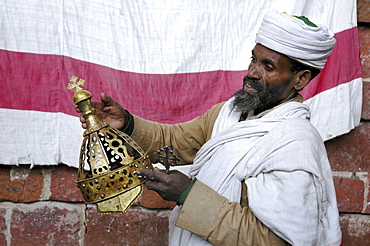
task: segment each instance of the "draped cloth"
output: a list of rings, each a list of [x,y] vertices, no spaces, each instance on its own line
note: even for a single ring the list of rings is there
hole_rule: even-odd
[[[211,139],[199,150],[189,174],[207,185],[232,202],[240,202],[241,192],[241,182],[246,182],[248,189],[249,207],[258,219],[284,240],[293,245],[339,245],[341,241],[341,234],[339,224],[339,218],[331,170],[322,139],[313,126],[309,122],[309,110],[306,105],[296,102],[288,102],[276,107],[261,118],[239,122],[240,112],[235,112],[231,107],[231,99],[223,106],[215,123]],[[172,232],[185,243],[178,242],[172,245],[205,245],[209,244],[192,233],[175,227]],[[174,209],[175,217],[180,208]]]

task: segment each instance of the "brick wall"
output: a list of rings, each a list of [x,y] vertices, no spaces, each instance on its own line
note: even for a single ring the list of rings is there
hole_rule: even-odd
[[[82,196],[76,186],[77,174],[76,169],[62,165],[53,167],[35,167],[31,169],[29,165],[15,166],[6,166],[2,165],[0,171],[0,246],[5,245],[98,245],[154,245],[162,246],[168,244],[168,221],[170,209],[174,207],[174,203],[162,200],[155,192],[145,190],[139,200],[124,215],[107,215],[97,213],[95,205],[89,205],[86,212]],[[83,226],[86,219],[87,227]]]
[[[363,104],[361,120],[361,124],[349,133],[327,142],[326,143],[330,163],[332,167],[337,194],[338,205],[341,215],[340,219],[343,236],[343,246],[350,246],[354,245],[361,246],[370,245],[370,164],[370,100],[370,0],[358,0],[358,27],[360,43],[360,55],[363,73]]]
[[[174,203],[164,201],[155,193],[145,189],[141,198],[124,215],[105,215],[97,213],[94,205],[87,206],[87,211],[75,182],[77,176],[76,169],[61,165],[54,167],[35,167],[31,169],[28,165],[18,166],[8,166],[0,165],[0,245],[104,245],[168,245],[168,218]],[[335,139],[326,142],[329,158],[333,171],[341,219],[344,246],[355,246],[370,245],[370,168],[369,164],[370,156],[369,144],[370,138],[370,0],[358,0],[358,26],[361,49],[361,58],[363,73],[363,90],[364,94],[361,124],[349,133]],[[84,226],[85,219],[88,226]]]

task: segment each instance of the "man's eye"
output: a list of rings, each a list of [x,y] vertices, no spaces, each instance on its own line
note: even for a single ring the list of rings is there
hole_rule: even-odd
[[[266,64],[265,67],[266,70],[269,71],[275,70],[274,69],[274,67],[270,64]]]

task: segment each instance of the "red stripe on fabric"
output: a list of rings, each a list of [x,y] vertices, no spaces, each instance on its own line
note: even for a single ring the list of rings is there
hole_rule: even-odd
[[[106,67],[62,56],[34,54],[0,50],[0,71],[3,76],[0,93],[1,97],[0,107],[4,108],[50,112],[61,112],[73,115],[78,115],[74,112],[73,99],[73,92],[66,89],[72,74],[87,80],[83,88],[91,92],[94,96],[93,100],[99,100],[99,93],[103,91],[118,101],[131,112],[147,119],[168,123],[184,121],[202,114],[216,102],[224,101],[231,97],[234,91],[242,86],[242,79],[246,72],[214,71],[210,72],[179,74],[144,74],[121,71]]]
[[[360,59],[360,49],[358,35],[358,27],[354,27],[336,34],[334,35],[337,41],[332,53],[328,58],[327,64],[317,77],[306,86],[302,92],[305,99],[308,99],[322,92],[353,80],[362,77],[362,73]]]
[[[175,123],[189,120],[202,114],[216,103],[229,99],[236,90],[242,87],[242,78],[246,75],[246,71],[216,71],[180,74],[144,74],[121,71],[104,66],[56,55],[35,54],[0,50],[0,73],[2,77],[0,94],[1,98],[0,104],[1,108],[42,111],[47,112],[61,112],[76,116],[72,100],[73,93],[66,88],[72,74],[87,80],[84,89],[88,90],[95,96],[92,100],[99,100],[99,93],[104,92],[113,97],[131,112],[144,118],[165,123]],[[319,77],[313,81],[309,85],[302,93],[307,99],[321,92],[352,80],[361,76],[357,27],[336,34],[337,44],[326,66]]]

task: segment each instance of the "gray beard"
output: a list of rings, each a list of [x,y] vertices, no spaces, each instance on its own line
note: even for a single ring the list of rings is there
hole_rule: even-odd
[[[240,89],[234,93],[234,100],[232,103],[233,108],[238,112],[247,113],[252,110],[254,110],[258,108],[262,105],[260,98],[258,95],[252,95],[244,91],[244,89]]]
[[[257,94],[251,94],[241,89],[235,92],[234,96],[234,100],[232,104],[234,109],[239,112],[247,113],[254,109],[254,114],[258,114],[279,104],[280,98],[279,100],[279,95],[276,94],[276,86],[264,87],[263,88],[262,83],[255,79],[251,79],[246,76],[243,80],[244,84],[248,81],[250,85],[257,90]],[[286,84],[288,82],[291,80],[287,80]]]

